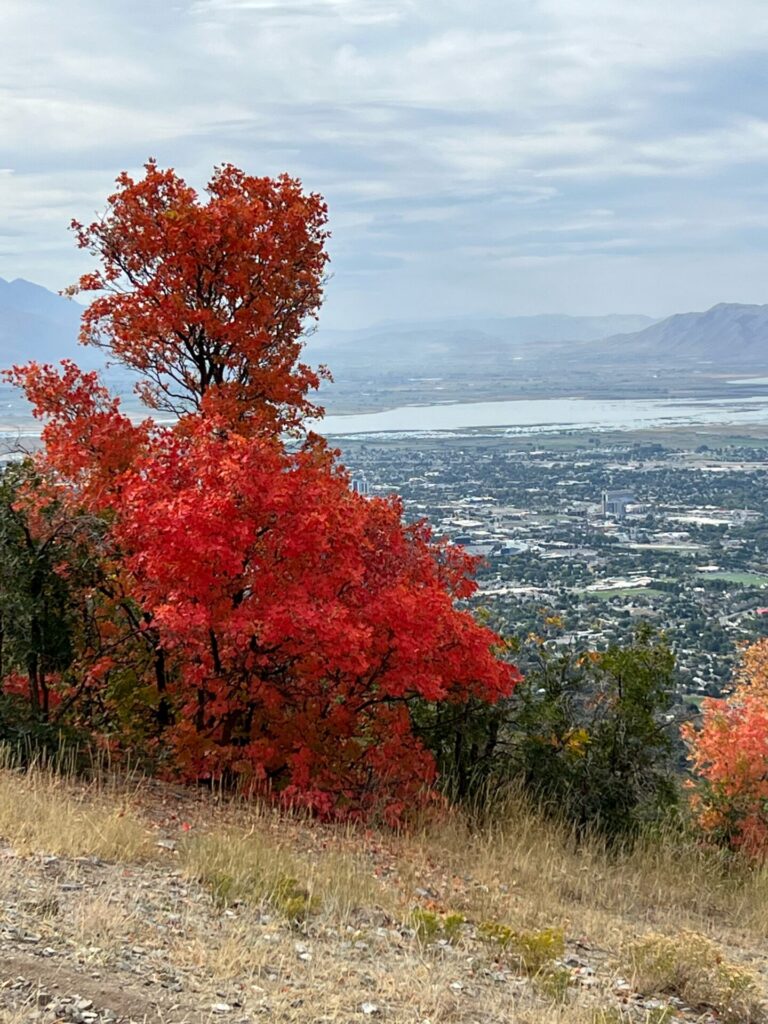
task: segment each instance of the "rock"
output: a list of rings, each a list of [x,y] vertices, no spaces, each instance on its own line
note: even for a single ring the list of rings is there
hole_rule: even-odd
[[[381,1014],[380,1008],[377,1004],[369,1002],[363,1002],[360,1008],[362,1013],[369,1016],[377,1016]]]

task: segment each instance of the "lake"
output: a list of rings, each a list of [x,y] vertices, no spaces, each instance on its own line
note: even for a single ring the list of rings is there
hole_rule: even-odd
[[[335,437],[362,434],[370,435],[399,433],[419,436],[491,428],[517,434],[567,430],[626,431],[663,427],[722,424],[731,425],[768,423],[768,395],[704,400],[690,399],[628,399],[548,398],[466,403],[451,403],[406,406],[374,413],[339,415],[329,415],[314,425],[317,432]],[[37,436],[41,423],[32,419],[28,405],[6,387],[0,387],[0,436]],[[126,412],[139,418],[143,414],[129,393],[125,406]]]
[[[334,436],[360,434],[393,433],[424,434],[482,428],[502,428],[514,434],[573,429],[606,430],[632,430],[671,426],[768,423],[768,395],[711,400],[679,399],[662,400],[558,398],[408,406],[372,413],[328,416],[317,425],[318,432]]]

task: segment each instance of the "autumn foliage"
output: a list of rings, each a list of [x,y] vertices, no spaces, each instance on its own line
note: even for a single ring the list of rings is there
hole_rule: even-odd
[[[733,693],[726,699],[710,699],[704,702],[702,726],[697,732],[691,725],[684,727],[683,734],[688,744],[694,779],[692,783],[692,805],[698,823],[704,832],[713,839],[740,850],[752,858],[761,860],[768,856],[768,640],[761,640],[745,650]]]
[[[208,201],[202,204],[194,190],[171,170],[163,171],[150,161],[143,179],[136,182],[125,173],[118,176],[118,191],[109,198],[107,214],[87,227],[73,220],[78,243],[101,261],[99,270],[83,276],[71,292],[98,292],[82,318],[81,342],[106,348],[111,356],[142,374],[141,394],[150,407],[180,415],[214,407],[242,430],[252,421],[257,428],[278,430],[299,425],[301,418],[314,410],[306,395],[319,384],[319,375],[300,361],[302,331],[319,310],[326,261],[326,208],[319,196],[303,194],[300,182],[287,176],[274,179],[249,176],[229,165],[217,169],[208,185]]]
[[[99,293],[83,316],[82,341],[107,346],[112,356],[142,374],[141,392],[149,406],[175,414],[172,422],[131,422],[95,376],[72,365],[16,367],[10,374],[43,419],[45,448],[35,472],[45,485],[25,491],[18,502],[31,519],[56,506],[74,521],[98,522],[102,528],[90,534],[99,571],[87,583],[88,628],[62,677],[57,698],[112,744],[139,747],[184,779],[244,779],[254,786],[326,815],[398,817],[435,780],[435,760],[413,734],[410,709],[414,700],[436,702],[496,701],[512,692],[519,673],[498,656],[500,640],[457,604],[472,595],[474,561],[457,548],[434,542],[425,523],[404,526],[399,501],[355,495],[336,454],[304,426],[319,376],[301,362],[302,332],[319,308],[325,264],[325,205],[292,178],[253,178],[230,166],[215,172],[205,202],[175,174],[149,163],[141,181],[122,175],[100,221],[75,227],[79,241],[101,264],[73,290]]]

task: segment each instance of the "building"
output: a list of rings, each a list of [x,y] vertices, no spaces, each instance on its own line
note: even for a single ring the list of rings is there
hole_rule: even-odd
[[[604,517],[611,516],[618,518],[623,518],[626,514],[628,505],[636,504],[635,496],[632,492],[625,490],[607,490],[602,492],[602,512]]]
[[[360,472],[353,476],[350,482],[350,488],[353,492],[367,497],[369,494],[369,485],[364,473]]]

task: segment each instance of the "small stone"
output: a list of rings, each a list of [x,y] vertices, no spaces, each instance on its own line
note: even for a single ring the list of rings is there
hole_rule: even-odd
[[[565,965],[569,967],[586,967],[587,965],[585,961],[574,955],[568,955],[564,961]]]
[[[225,1014],[231,1012],[232,1007],[228,1003],[220,1002],[221,1003],[216,1003],[211,1006],[211,1012],[218,1014]]]
[[[376,1004],[369,1002],[363,1002],[361,1005],[361,1010],[363,1014],[371,1016],[378,1016],[381,1012],[380,1007]]]
[[[155,845],[160,848],[172,851],[176,849],[177,845],[175,841],[171,839],[165,839],[165,838],[157,841]]]

